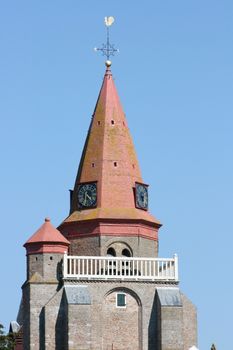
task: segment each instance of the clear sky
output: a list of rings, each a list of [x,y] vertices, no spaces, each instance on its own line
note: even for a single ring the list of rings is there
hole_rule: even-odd
[[[213,341],[219,349],[232,349],[233,279],[233,262],[232,257],[233,237],[233,166],[232,162],[233,134],[233,0],[175,0],[111,1],[43,0],[37,1],[9,0],[0,2],[0,57],[1,179],[0,183],[1,203],[1,261],[0,322],[8,327],[9,321],[16,318],[21,295],[21,286],[25,279],[25,251],[22,246],[43,222],[45,216],[50,216],[53,224],[58,225],[67,216],[69,208],[69,189],[73,187],[80,156],[105,69],[103,57],[92,49],[105,41],[104,16],[115,16],[115,22],[111,31],[111,40],[121,52],[113,59],[112,69],[138,155],[144,181],[150,184],[150,210],[164,225],[160,232],[160,257],[170,257],[175,253],[179,254],[181,288],[198,307],[199,345],[200,350],[209,349]]]

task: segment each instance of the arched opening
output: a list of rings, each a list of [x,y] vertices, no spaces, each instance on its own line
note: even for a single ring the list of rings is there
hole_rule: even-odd
[[[141,350],[142,328],[141,303],[138,296],[131,290],[123,288],[117,288],[108,292],[103,301],[102,310],[103,321],[104,323],[102,337],[106,349],[129,350]]]
[[[112,256],[115,257],[116,255],[115,249],[111,247],[109,249],[108,247],[107,254],[108,256]]]
[[[108,261],[108,266],[106,266],[106,268],[109,274],[112,275],[116,275],[116,263],[117,262],[109,260],[111,261]],[[114,248],[113,247],[109,247],[107,251],[107,255],[110,259],[112,257],[116,257],[116,252]]]
[[[122,256],[129,257],[131,257],[131,254],[129,250],[125,248],[125,249],[122,250]]]

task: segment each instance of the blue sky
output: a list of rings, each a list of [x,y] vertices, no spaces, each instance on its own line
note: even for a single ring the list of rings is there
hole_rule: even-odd
[[[54,225],[58,225],[68,214],[69,198],[68,189],[73,186],[81,152],[104,72],[103,56],[93,51],[94,47],[102,44],[105,40],[104,16],[114,15],[116,21],[111,29],[111,40],[121,52],[113,59],[112,69],[138,155],[144,180],[150,184],[150,210],[164,225],[160,232],[160,257],[170,257],[175,253],[179,254],[181,288],[198,307],[199,336],[199,350],[209,349],[213,341],[219,349],[231,349],[231,344],[233,301],[232,263],[233,229],[232,215],[233,201],[233,167],[232,163],[233,133],[233,41],[233,2],[225,0],[154,1],[66,1],[56,0],[24,1],[10,1],[0,2],[0,61],[1,175],[0,187],[1,199],[1,252],[0,256],[1,276],[0,322],[7,326],[10,320],[15,319],[21,295],[21,286],[25,279],[25,252],[22,245],[43,222],[45,216],[50,216]]]

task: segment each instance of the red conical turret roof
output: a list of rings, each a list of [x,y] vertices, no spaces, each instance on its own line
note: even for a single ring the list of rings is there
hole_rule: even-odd
[[[45,222],[27,241],[24,245],[27,251],[27,254],[46,253],[63,253],[67,250],[70,243],[51,223],[49,218],[45,218]]]

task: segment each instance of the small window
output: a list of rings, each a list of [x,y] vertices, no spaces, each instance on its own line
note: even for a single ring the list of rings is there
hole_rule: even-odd
[[[97,123],[99,126],[101,124],[99,120]]]
[[[115,124],[114,120],[111,120],[111,124],[114,125]]]
[[[125,309],[126,305],[126,294],[124,293],[117,293],[116,296],[116,306],[119,307],[124,307]]]
[[[95,163],[92,163],[92,167],[95,167]]]
[[[50,256],[50,260],[53,260],[53,258],[54,257]]]
[[[114,162],[114,167],[117,167],[117,162]]]

